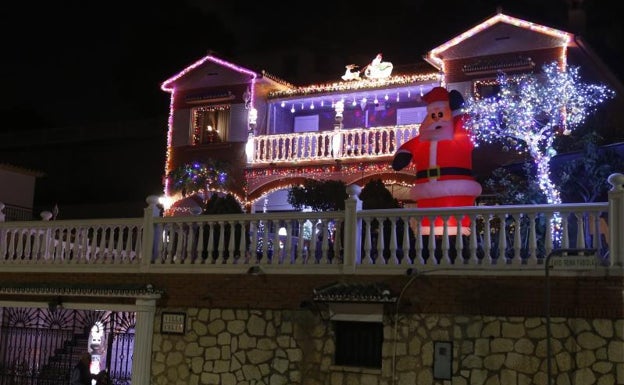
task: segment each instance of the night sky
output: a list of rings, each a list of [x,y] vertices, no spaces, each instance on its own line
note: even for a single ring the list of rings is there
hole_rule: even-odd
[[[151,117],[168,113],[168,95],[159,89],[159,84],[211,50],[254,70],[265,70],[296,84],[325,80],[334,81],[343,73],[345,63],[362,61],[362,57],[373,58],[377,52],[384,52],[384,59],[397,65],[421,62],[422,55],[432,48],[493,15],[499,6],[510,15],[567,30],[567,0],[493,1],[431,1],[403,0],[387,2],[387,7],[372,6],[365,2],[335,1],[293,2],[264,1],[260,2],[187,0],[163,1],[70,1],[2,3],[0,29],[3,41],[2,69],[4,90],[0,106],[5,123],[0,130],[35,128]],[[588,17],[586,36],[594,48],[622,77],[623,23],[613,16],[616,2],[583,1]],[[273,51],[303,47],[318,55],[339,55],[346,61],[319,73],[298,74],[295,69],[284,75],[265,66]]]
[[[165,125],[170,95],[160,90],[161,83],[211,51],[242,66],[258,71],[264,70],[297,85],[338,80],[347,64],[365,65],[380,51],[395,67],[423,62],[422,57],[427,51],[494,15],[499,5],[506,14],[572,32],[568,20],[568,0],[439,1],[400,0],[371,5],[367,2],[340,1],[290,2],[267,0],[256,2],[233,0],[186,0],[154,1],[113,0],[109,1],[71,1],[3,2],[0,6],[0,33],[3,51],[0,67],[3,75],[0,109],[3,117],[0,132],[45,130],[56,127],[121,125],[130,120],[155,119]],[[43,170],[47,176],[37,182],[36,205],[45,206],[62,199],[87,202],[99,199],[140,199],[160,188],[165,144],[158,143],[147,146],[138,142],[125,144],[127,153],[119,153],[121,146],[103,143],[93,151],[88,148],[82,156],[54,156],[60,152],[72,153],[74,144],[46,149],[32,149],[32,161],[17,165]],[[587,12],[586,30],[580,33],[620,79],[624,79],[624,24],[616,17],[618,1],[578,1]],[[287,69],[275,67],[277,52],[296,52],[303,49],[312,57],[333,59],[314,73],[303,72],[296,66]],[[131,185],[136,148],[143,148],[142,158],[152,166],[142,174],[150,183],[134,189],[119,185],[121,176]],[[95,161],[89,159],[95,151],[128,163],[128,172],[97,169],[112,166],[105,155]],[[6,154],[29,149],[0,150],[0,163],[14,163]],[[78,170],[76,162],[82,162],[87,170]],[[80,192],[80,196],[68,195],[68,190]],[[98,180],[99,185],[90,185],[88,180]],[[97,195],[106,190],[107,196]]]

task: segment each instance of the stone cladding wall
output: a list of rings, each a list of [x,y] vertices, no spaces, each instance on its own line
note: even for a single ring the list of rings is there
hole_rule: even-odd
[[[543,385],[547,385],[547,329],[544,318],[473,316],[417,315],[385,315],[384,320],[384,340],[381,369],[348,368],[333,365],[334,341],[330,321],[308,310],[281,311],[271,310],[188,308],[187,313],[187,329],[184,335],[160,334],[160,315],[155,321],[151,382],[155,385],[197,385],[201,384],[238,385],[402,385],[425,384],[482,385]],[[624,320],[567,318],[551,318],[551,338],[553,385],[591,384],[606,385],[624,384]],[[433,372],[434,341],[451,341],[453,348],[452,381],[434,379]]]

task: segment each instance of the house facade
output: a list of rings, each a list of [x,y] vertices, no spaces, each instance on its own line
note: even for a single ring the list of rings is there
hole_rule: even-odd
[[[438,85],[460,91],[465,98],[492,94],[496,88],[498,72],[503,71],[510,76],[530,72],[540,73],[543,66],[554,62],[561,66],[582,66],[590,80],[604,72],[599,60],[579,38],[573,34],[499,13],[428,52],[423,62],[407,66],[387,61],[380,55],[365,66],[346,64],[346,71],[330,83],[296,86],[267,73],[250,70],[212,54],[207,55],[164,82],[161,88],[171,94],[168,146],[165,168],[165,194],[171,204],[192,193],[177,187],[183,178],[180,168],[193,163],[220,162],[228,180],[221,184],[211,181],[208,190],[231,192],[249,212],[287,210],[291,207],[286,202],[287,190],[307,178],[322,180],[332,179],[362,185],[372,179],[381,179],[398,199],[406,203],[415,203],[408,191],[415,184],[414,169],[392,170],[391,162],[397,147],[418,134],[418,128],[427,111],[422,96]],[[523,159],[492,145],[483,145],[474,151],[474,175],[485,178],[495,167]],[[617,129],[618,108],[612,108],[611,121],[600,122],[599,131],[610,137],[621,137],[621,129]],[[608,76],[599,76],[600,81],[609,81],[612,88],[621,89],[621,84]],[[377,59],[384,71],[370,72]],[[171,214],[189,209],[183,205],[171,210]]]
[[[439,84],[466,92],[485,92],[498,69],[525,71],[577,50],[572,35],[501,14],[496,15],[428,53],[426,70],[401,72],[398,65],[381,59],[376,71],[363,68],[359,80],[351,67],[335,83],[298,87],[265,73],[252,71],[210,53],[162,84],[171,97],[165,174],[171,175],[182,166],[202,163],[213,167],[201,183],[215,191],[232,192],[250,213],[200,216],[193,206],[170,205],[162,213],[157,196],[148,197],[143,218],[0,223],[0,303],[4,317],[14,309],[40,309],[58,315],[66,311],[128,313],[133,335],[131,384],[229,384],[382,385],[434,384],[624,384],[624,186],[624,174],[612,174],[608,202],[585,204],[463,207],[459,208],[363,210],[358,196],[364,181],[381,178],[389,185],[410,187],[414,180],[409,168],[395,173],[389,166],[397,146],[417,134],[424,106],[420,96]],[[338,178],[349,184],[344,212],[289,212],[279,192],[306,178]],[[446,222],[440,236],[429,236],[419,224],[426,216],[471,218],[467,236],[453,236]],[[165,190],[171,201],[183,201],[196,193],[174,179],[165,178]],[[607,244],[601,230],[600,217],[609,217]],[[492,155],[482,167],[495,167]],[[227,168],[228,185],[219,178]],[[18,322],[12,328],[28,326]]]

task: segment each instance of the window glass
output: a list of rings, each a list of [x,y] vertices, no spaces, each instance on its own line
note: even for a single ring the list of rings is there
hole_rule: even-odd
[[[223,141],[227,138],[227,133],[229,128],[230,112],[230,105],[212,106],[200,107],[193,110],[192,129],[192,145],[215,143]]]

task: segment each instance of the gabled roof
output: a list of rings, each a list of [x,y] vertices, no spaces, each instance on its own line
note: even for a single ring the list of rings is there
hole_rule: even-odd
[[[178,83],[185,77],[196,70],[199,67],[211,64],[215,64],[219,66],[241,74],[247,75],[254,79],[258,78],[260,74],[259,73],[230,62],[218,57],[212,53],[209,54],[194,62],[172,77],[164,81],[161,85],[161,89],[167,92],[171,92],[174,90],[176,83]],[[218,76],[222,74],[219,73],[211,73],[210,75]]]
[[[425,60],[437,68],[442,69],[443,60],[448,60],[480,56],[484,56],[510,52],[569,46],[574,43],[574,35],[570,33],[509,16],[499,12],[495,15],[432,50],[426,55]]]

